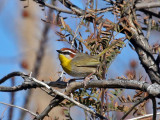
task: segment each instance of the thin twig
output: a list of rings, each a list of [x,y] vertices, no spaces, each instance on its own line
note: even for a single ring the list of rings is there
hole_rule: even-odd
[[[138,105],[144,101],[149,99],[151,97],[149,96],[146,97],[140,100],[130,108],[131,109],[127,111],[129,112],[126,112],[122,118],[121,119],[121,120],[125,119],[132,110]]]
[[[50,104],[46,107],[44,111],[36,117],[35,116],[34,120],[42,120],[45,116],[49,115],[48,114],[53,108],[54,107],[58,105],[60,104],[58,103],[60,103],[65,99],[62,97],[57,95],[54,99],[51,100]]]
[[[147,115],[136,117],[137,118],[126,119],[129,120],[139,120],[150,117],[151,116],[153,116],[153,114],[145,114]],[[160,115],[160,111],[159,113],[156,114],[159,115]]]
[[[13,105],[15,101],[15,95],[16,93],[15,92],[11,92],[10,98],[11,97],[10,101],[12,102],[9,102]],[[10,107],[9,112],[9,116],[8,120],[12,120],[13,118],[13,114],[14,110],[13,107]],[[15,78],[13,77],[14,78],[10,78],[12,79],[11,84],[11,86],[15,86]]]
[[[39,84],[40,84],[45,87],[52,92],[70,101],[76,105],[91,113],[104,119],[108,119],[104,117],[95,112],[89,108],[82,104],[74,100],[62,93],[52,88],[43,82],[40,81],[32,77],[30,77],[32,80]]]
[[[152,98],[151,98],[153,106],[153,116],[152,120],[156,120],[157,111],[156,98],[154,97]]]
[[[2,120],[4,117],[4,115],[7,110],[9,106],[5,107],[5,108],[2,112],[0,118],[0,120]]]
[[[56,10],[56,11],[65,13],[72,14],[73,14],[74,16],[75,12],[62,9],[60,9],[60,8],[46,3],[40,0],[35,0],[36,2],[49,8]]]
[[[77,27],[75,32],[74,35],[71,45],[71,49],[73,47],[75,40],[75,39],[77,36],[78,35],[77,32],[84,18],[84,16],[82,16],[81,20]]]
[[[11,104],[3,103],[5,102],[0,102],[0,104],[2,104],[13,107],[17,108],[29,113],[34,116],[37,116],[37,114],[27,109],[17,106]]]
[[[149,15],[148,23],[147,32],[146,38],[149,39],[151,30],[152,24],[152,17],[153,16]]]

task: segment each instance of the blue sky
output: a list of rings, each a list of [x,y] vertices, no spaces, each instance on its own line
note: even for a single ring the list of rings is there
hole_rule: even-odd
[[[15,32],[14,30],[16,17],[18,12],[16,8],[17,7],[16,3],[18,3],[15,1],[5,1],[5,3],[3,7],[0,12],[0,50],[0,76],[1,78],[5,75],[11,72],[16,71],[20,71],[22,70],[17,60],[18,60],[17,57],[19,49],[16,42],[17,37]],[[0,92],[0,100],[1,102],[10,103],[10,93],[6,93]],[[24,91],[20,91],[22,92],[17,92],[15,96],[15,105],[19,105],[20,107],[22,104],[22,100],[24,99],[20,99],[22,95],[23,93],[24,95]],[[8,118],[7,119],[8,110],[9,110],[7,106],[0,104],[0,116],[4,112],[4,117],[3,120],[7,120]],[[19,111],[18,109],[14,109],[17,114],[14,114],[14,120],[15,120],[18,115],[17,111]],[[2,85],[9,86],[10,86],[10,80],[9,80]],[[16,79],[16,85],[20,83],[21,83],[22,80],[20,79]],[[5,108],[7,108],[6,112],[5,113]]]

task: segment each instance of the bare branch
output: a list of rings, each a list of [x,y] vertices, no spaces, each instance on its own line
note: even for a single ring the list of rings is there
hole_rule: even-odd
[[[11,92],[10,98],[11,96],[10,101],[10,103],[13,105],[15,101],[15,95],[16,93],[15,92]],[[13,114],[14,110],[13,107],[10,107],[9,112],[9,120],[12,120],[13,118]],[[15,79],[13,78],[12,77],[11,86],[15,86]]]
[[[160,18],[160,15],[157,13],[155,13],[151,11],[144,9],[142,9],[138,10],[146,14],[148,14],[154,16],[158,18]]]
[[[28,77],[37,83],[40,84],[45,87],[52,92],[50,92],[51,94],[53,92],[54,93],[63,98],[64,99],[66,99],[70,101],[76,105],[91,113],[94,115],[98,115],[100,118],[107,119],[105,118],[92,110],[84,105],[76,101],[71,98],[60,92],[55,89],[52,88],[43,82],[40,81],[35,79],[36,78]],[[38,119],[36,120],[43,119],[44,116],[40,117],[35,118]],[[47,114],[49,113],[45,114],[45,117]]]
[[[80,23],[78,25],[74,34],[71,46],[72,49],[73,46],[75,41],[75,37],[76,38],[78,34],[77,33],[80,26],[83,21],[85,16],[82,16]]]
[[[48,114],[52,109],[52,108],[57,106],[57,104],[58,106],[60,102],[61,103],[64,99],[64,98],[58,95],[53,99],[51,100],[50,104],[46,107],[44,111],[35,118],[35,120],[38,120],[43,119],[47,114],[48,116]]]
[[[38,118],[42,118],[42,116],[47,115],[46,112],[47,110],[47,113],[54,107],[56,106],[65,99],[69,100],[70,101],[88,111],[92,113],[97,116],[101,116],[100,115],[94,112],[85,106],[81,104],[67,96],[68,95],[75,90],[81,88],[82,88],[85,86],[81,83],[83,82],[73,82],[68,85],[64,94],[56,90],[51,88],[49,85],[59,85],[64,82],[58,82],[58,84],[48,83],[47,84],[38,80],[37,80],[34,78],[24,74],[25,73],[17,72],[25,80],[23,81],[28,81],[23,83],[23,85],[24,87],[26,83],[26,88],[33,88],[33,86],[36,87],[45,87],[53,93],[57,94],[57,95],[50,103],[44,111]],[[160,96],[160,85],[156,84],[157,83],[151,84],[151,85],[145,82],[141,81],[132,80],[116,79],[110,79],[108,80],[93,80],[88,82],[86,86],[86,88],[98,87],[101,88],[118,88],[133,89],[140,90],[148,92],[148,94],[159,98]],[[138,103],[133,106],[137,106],[140,102],[138,102]],[[129,113],[133,108],[126,114],[128,115]],[[2,85],[0,88],[3,88]],[[147,98],[143,99],[146,100]],[[11,74],[10,72],[9,76]],[[1,89],[0,89],[1,91],[3,90]],[[13,73],[15,73],[14,71]],[[19,86],[18,88],[20,88]]]
[[[160,2],[153,2],[145,3],[147,2],[143,2],[139,3],[135,5],[136,7],[136,9],[140,9],[151,8],[160,7]]]
[[[153,16],[149,15],[148,23],[147,32],[146,38],[149,39],[150,34],[152,25],[152,17]]]
[[[0,84],[4,82],[10,78],[17,76],[23,76],[25,74],[21,72],[13,72],[11,73],[10,73],[2,78],[0,80]]]
[[[3,103],[5,102],[0,102],[0,104],[2,104],[13,107],[17,108],[29,113],[34,116],[36,116],[38,115],[33,112],[27,109],[17,106],[11,104]]]
[[[91,88],[95,87],[104,88],[119,88],[132,89],[141,90],[147,92],[151,95],[156,97],[160,97],[160,85],[156,84],[157,83],[151,84],[147,83],[143,81],[130,80],[122,79],[110,79],[106,80],[92,80],[87,83],[86,88]],[[0,86],[0,91],[7,92],[11,92],[26,89],[39,87],[43,87],[43,85],[38,84],[33,81],[33,77],[29,77],[29,76],[21,72],[17,72],[22,78],[23,78],[25,82],[22,85],[11,87]],[[84,87],[82,83],[83,82],[72,82],[68,85],[68,87],[66,82],[61,82],[57,81],[59,82],[42,82],[45,84],[49,86],[56,87],[64,88],[67,87],[66,90],[67,91],[70,93],[77,89],[82,88]],[[11,74],[13,73],[9,73],[7,76]],[[2,79],[6,78],[6,76],[3,78]],[[16,72],[15,72],[12,72],[15,74]]]
[[[70,1],[66,0],[59,0],[59,2],[60,2],[66,7],[69,9],[70,9],[76,13],[76,14],[81,16],[85,14],[85,11],[81,9],[77,6],[71,3]]]
[[[121,119],[122,120],[126,118],[129,114],[131,112],[132,112],[133,109],[138,105],[144,101],[149,99],[149,96],[146,97],[142,99],[141,99],[128,110]]]
[[[127,12],[131,11],[127,9],[131,9],[130,7],[126,7],[124,11],[127,11],[125,12],[124,12],[122,16],[126,16],[124,15],[129,14],[129,16],[127,18],[128,22],[126,22],[130,24],[129,31],[125,31],[132,36],[130,40],[130,41],[133,45],[138,55],[142,65],[148,74],[148,76],[149,76],[152,83],[156,82],[160,84],[160,78],[159,80],[160,76],[159,67],[156,63],[156,59],[155,61],[153,54],[152,53],[152,49],[149,44],[147,39],[145,38],[143,33],[140,27],[138,27],[136,23],[137,21],[136,14],[134,10],[130,10],[133,11],[132,14]],[[126,23],[122,23],[123,27],[126,27]],[[129,1],[128,0],[128,4],[132,4],[135,5]],[[135,19],[136,21],[133,20]]]
[[[40,87],[44,87],[43,86],[32,81],[30,81],[22,83],[22,85],[14,86],[12,87],[0,86],[0,91],[5,92],[13,92],[23,90],[34,88]],[[67,82],[44,82],[48,85],[54,87],[62,88],[62,89],[66,87],[67,86]]]
[[[153,116],[153,114],[145,114],[147,115],[137,117],[130,119],[126,119],[129,120],[138,120],[147,118],[151,116]],[[156,114],[159,115],[160,115],[160,111],[159,113]]]
[[[36,2],[49,8],[56,10],[56,11],[66,13],[75,15],[75,12],[62,9],[61,9],[57,7],[46,3],[40,0],[35,0]]]
[[[156,106],[157,102],[156,104],[156,98],[154,97],[151,98],[153,105],[153,118],[151,119],[156,120],[157,110],[157,104]]]
[[[153,83],[155,82],[160,83],[160,79],[159,68],[157,65],[152,53],[152,50],[147,40],[144,36],[141,30],[139,30],[132,28],[132,32],[134,32],[133,38],[131,39],[131,43],[133,44],[138,55],[141,62],[141,63],[148,74],[150,78]]]
[[[72,13],[71,13],[68,11],[57,9],[55,6],[47,4],[43,2],[41,1],[43,0],[33,0],[37,2],[38,2],[38,3],[43,5],[52,9],[54,9],[58,11],[70,14],[73,14],[79,16],[84,16],[85,14],[85,18],[83,19],[89,20],[87,21],[93,22],[94,17],[90,15],[88,16],[90,17],[87,17],[88,13],[91,14],[94,12],[89,12],[85,13],[85,10],[80,9],[79,7],[73,4],[69,1],[63,0],[59,0],[59,2],[61,2],[64,6],[72,11]],[[95,24],[100,24],[102,22],[110,25],[112,23],[105,20],[102,18],[101,18],[95,22],[97,23]],[[105,8],[105,11],[110,11],[114,9],[111,7],[107,8]],[[98,10],[100,13],[104,11],[103,8],[102,10]]]

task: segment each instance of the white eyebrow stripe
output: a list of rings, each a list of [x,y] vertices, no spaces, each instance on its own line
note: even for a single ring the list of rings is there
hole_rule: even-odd
[[[64,52],[68,52],[74,54],[75,56],[76,53],[69,50],[64,50]]]

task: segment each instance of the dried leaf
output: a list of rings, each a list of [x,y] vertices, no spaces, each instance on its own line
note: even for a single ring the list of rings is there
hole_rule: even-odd
[[[119,107],[118,106],[118,102],[117,102],[114,104],[115,108]]]
[[[97,28],[100,32],[101,30],[103,25],[102,21]]]
[[[131,102],[132,102],[131,96],[128,95],[127,98],[128,101]]]
[[[140,97],[140,94],[141,96],[144,92],[143,91],[139,91],[136,95],[133,96],[133,98]]]
[[[121,96],[121,100],[125,103],[127,102],[126,98],[123,96]]]
[[[117,108],[122,111],[124,110],[124,105],[119,105]]]
[[[97,18],[96,17],[96,21],[100,20],[104,15],[101,16]]]
[[[63,17],[60,17],[61,22],[64,29],[66,28],[65,23]]]
[[[118,98],[120,102],[123,102],[121,98],[119,96]]]

